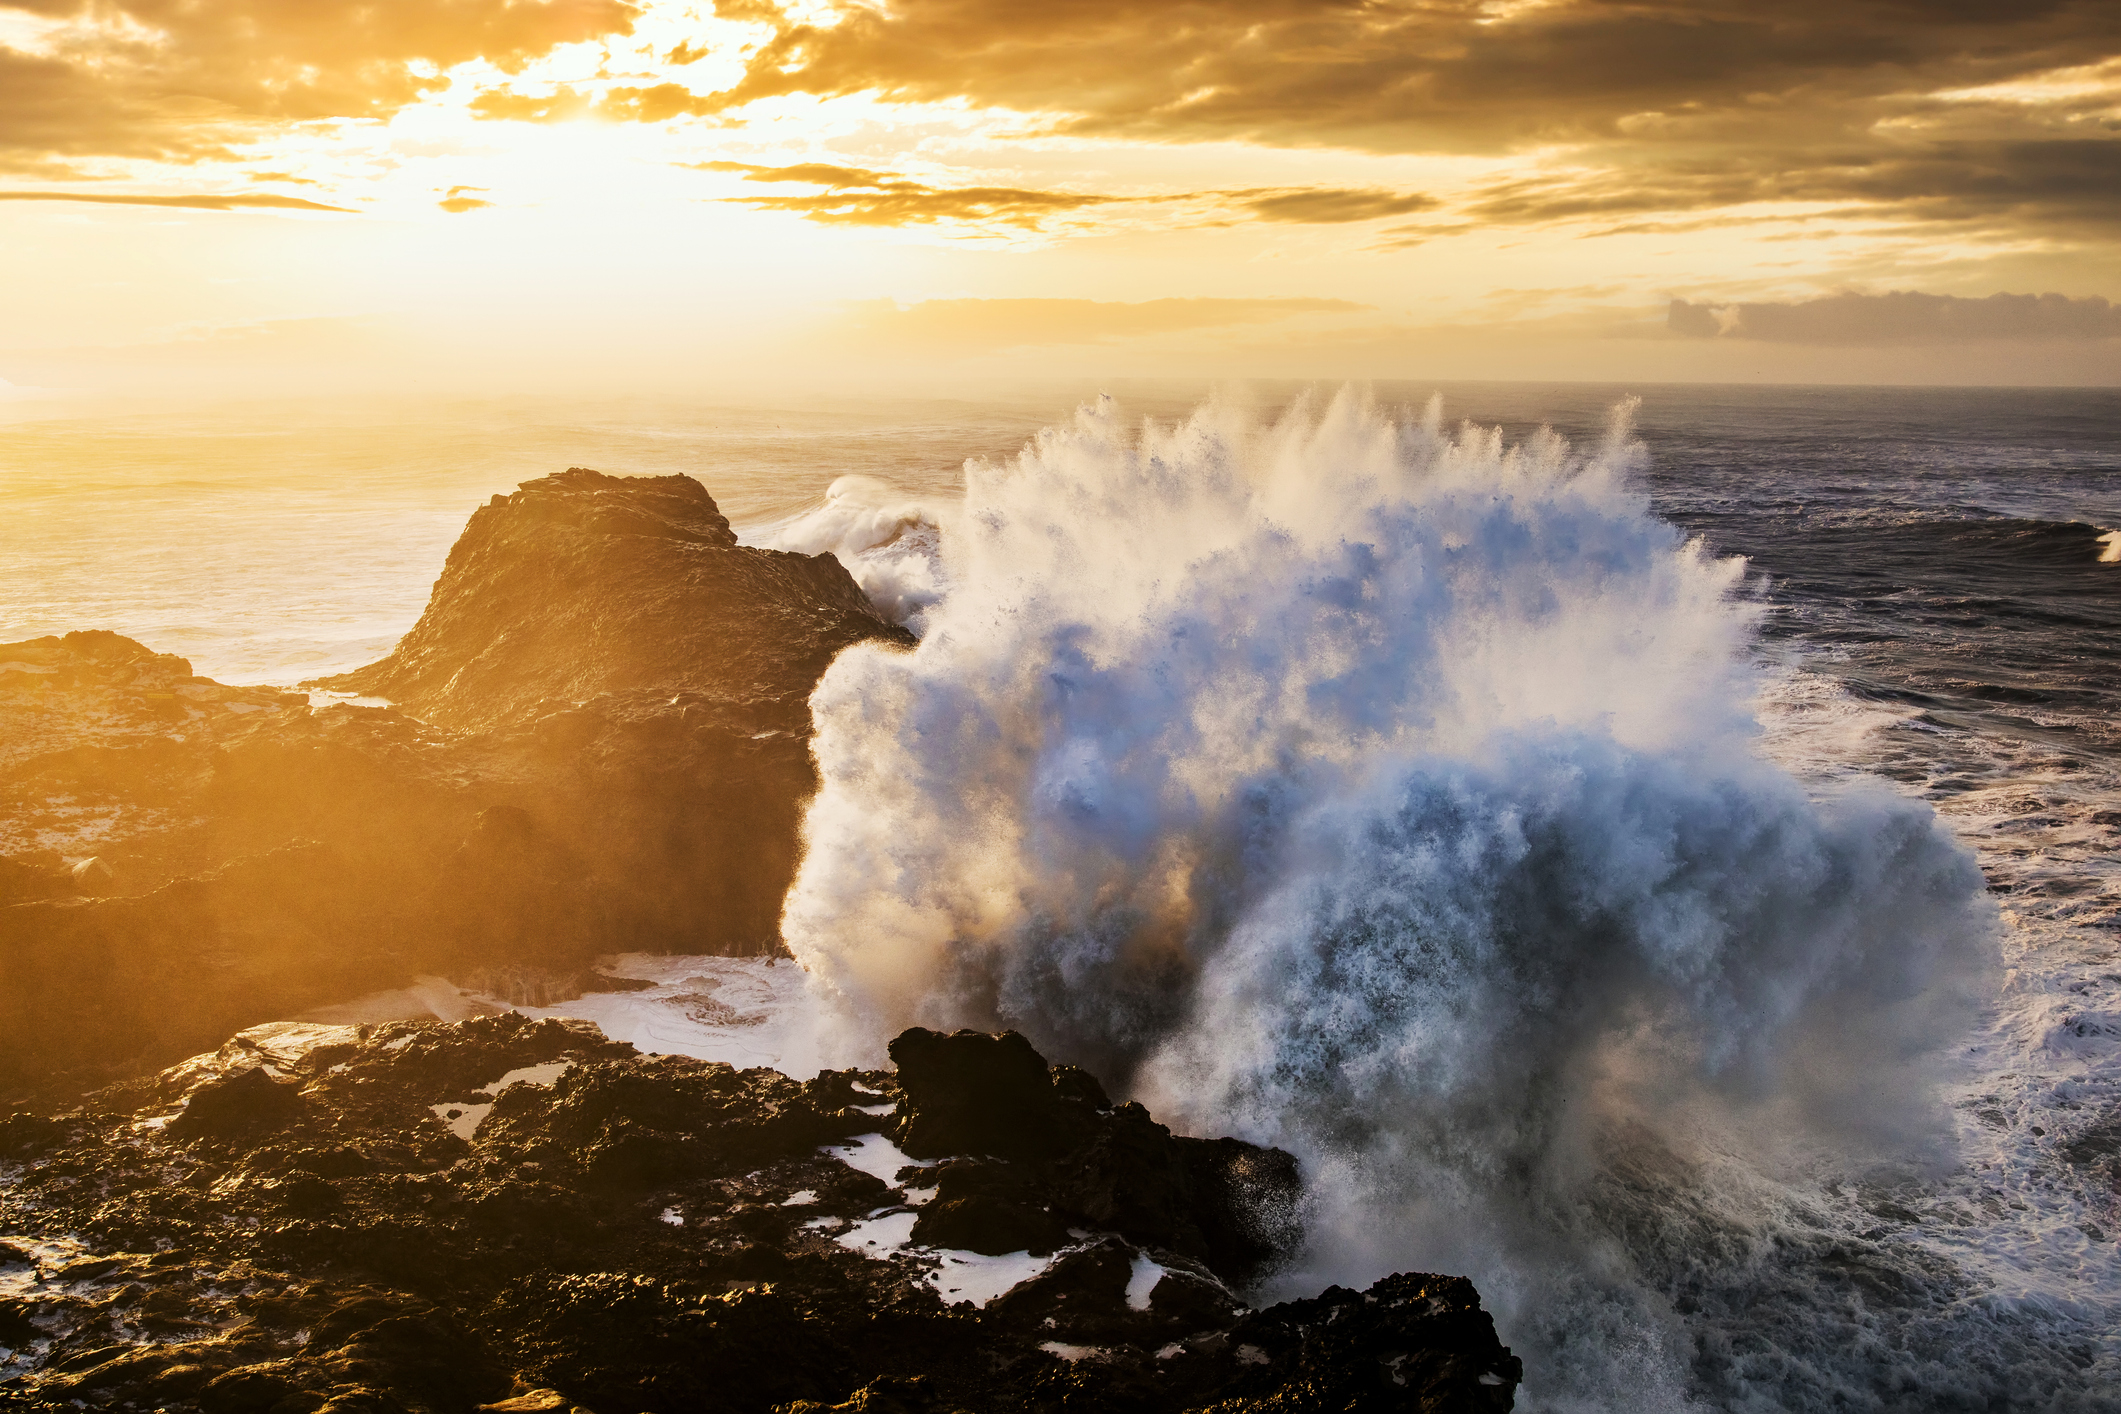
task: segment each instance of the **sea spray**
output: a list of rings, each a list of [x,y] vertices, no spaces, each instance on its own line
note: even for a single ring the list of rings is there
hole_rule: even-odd
[[[940,575],[941,528],[955,517],[953,506],[909,496],[874,477],[852,474],[838,477],[828,486],[822,505],[753,532],[752,541],[765,547],[807,554],[833,552],[850,571],[877,609],[893,620],[919,629],[927,609],[942,597],[944,587]]]
[[[813,697],[821,787],[806,819],[807,855],[783,919],[788,943],[864,1038],[911,1024],[1021,1027],[1046,1053],[1085,1063],[1199,1131],[1230,1131],[1295,1149],[1312,1179],[1313,1248],[1284,1283],[1362,1282],[1405,1266],[1471,1270],[1531,1347],[1533,1395],[1559,1402],[1622,1376],[1682,1388],[1670,1298],[1699,1254],[1679,1228],[1707,1225],[1741,1267],[1775,1197],[1701,1185],[1699,1155],[1800,1137],[1867,1156],[1917,1144],[1931,1118],[1922,1059],[1955,1035],[1992,943],[1979,872],[1919,803],[1861,784],[1815,799],[1761,755],[1742,562],[1715,558],[1655,517],[1629,479],[1644,461],[1624,406],[1587,456],[1547,431],[1512,447],[1496,431],[1390,418],[1349,392],[1264,424],[1214,403],[1179,425],[1131,428],[1102,402],[1001,465],[968,467],[965,499],[943,535],[846,548],[936,560],[913,653],[857,647],[840,657]]]

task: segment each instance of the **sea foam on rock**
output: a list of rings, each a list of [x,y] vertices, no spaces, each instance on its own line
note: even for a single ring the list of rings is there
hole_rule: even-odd
[[[604,985],[592,960],[614,951],[753,953],[777,948],[780,905],[795,868],[800,802],[815,789],[807,695],[834,654],[853,641],[910,644],[907,632],[879,617],[835,559],[738,546],[707,491],[688,477],[621,478],[578,469],[537,481],[478,510],[450,558],[421,622],[383,662],[316,687],[391,697],[394,707],[340,703],[312,711],[302,695],[198,679],[185,661],[101,631],[0,645],[0,958],[0,1096],[81,1089],[183,1057],[240,1028],[438,974],[496,988],[507,1000],[538,1004]]]
[[[1272,1248],[1187,1247],[1187,1231],[1114,1230],[1084,1209],[1075,1156],[1115,1133],[1162,1127],[1107,1105],[1091,1076],[1046,1064],[1020,1037],[906,1032],[897,1049],[928,1062],[914,1071],[828,1072],[802,1084],[774,1071],[638,1053],[587,1025],[503,1015],[452,1023],[262,1027],[173,1069],[97,1093],[79,1110],[0,1121],[0,1406],[430,1414],[488,1409],[812,1414],[834,1410],[1508,1410],[1520,1369],[1464,1279],[1413,1274],[1252,1311],[1234,1274]],[[1052,1258],[993,1300],[950,1302],[934,1277],[966,1254],[921,1241],[859,1251],[835,1238],[851,1226],[922,1207],[912,1183],[945,1187],[960,1169],[986,1169],[1064,1230]],[[1159,1211],[1151,1195],[1188,1184],[1196,1229],[1292,1234],[1255,1214],[1274,1186],[1200,1188],[1196,1154],[1166,1144],[1166,1164],[1114,1176],[1125,1210]],[[937,1135],[923,1118],[949,1114],[971,1147],[884,1180],[844,1162],[840,1143],[876,1126],[877,1097],[898,1101],[897,1131]],[[976,1151],[993,1137],[1021,1133],[1021,1106],[1060,1122],[1072,1146],[1012,1144],[1014,1158]],[[1045,1092],[968,1082],[997,1053],[1039,1067]],[[1221,1151],[1286,1177],[1287,1157],[1227,1139]],[[453,1125],[486,1104],[467,1140]]]

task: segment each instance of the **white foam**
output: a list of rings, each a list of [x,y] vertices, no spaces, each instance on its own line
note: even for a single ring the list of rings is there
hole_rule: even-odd
[[[827,1020],[812,1003],[804,970],[785,960],[676,955],[624,954],[601,959],[599,965],[613,975],[655,982],[652,988],[629,992],[593,993],[548,1007],[513,1007],[525,1016],[578,1018],[595,1022],[611,1040],[632,1043],[643,1051],[686,1055],[730,1064],[740,1069],[769,1066],[797,1079],[811,1078],[827,1066]]]
[[[823,1147],[820,1152],[874,1177],[894,1188],[898,1186],[897,1174],[903,1169],[933,1167],[939,1161],[916,1159],[908,1155],[880,1132],[852,1137],[843,1143]]]
[[[1151,1294],[1166,1270],[1146,1253],[1139,1253],[1134,1257],[1126,1292],[1126,1302],[1129,1308],[1136,1311],[1145,1311],[1149,1309]]]
[[[939,1264],[924,1277],[949,1305],[968,1300],[981,1309],[1004,1293],[1044,1272],[1052,1263],[1053,1257],[1035,1257],[1027,1251],[990,1255],[952,1249],[933,1249]]]
[[[1033,1256],[1027,1251],[991,1255],[956,1249],[915,1246],[911,1234],[919,1214],[903,1209],[891,1209],[854,1222],[833,1235],[835,1243],[877,1260],[911,1256],[920,1267],[920,1279],[932,1286],[947,1304],[969,1301],[981,1308],[1012,1288],[1043,1273],[1056,1258]],[[820,1219],[805,1226],[820,1229],[834,1220]]]
[[[1033,1257],[1027,1250],[998,1255],[913,1245],[911,1233],[919,1215],[914,1210],[935,1198],[934,1188],[908,1193],[898,1188],[898,1175],[902,1170],[933,1168],[939,1161],[913,1159],[880,1134],[869,1134],[820,1151],[886,1183],[903,1202],[852,1223],[833,1235],[837,1243],[875,1259],[909,1255],[920,1265],[921,1275],[949,1305],[968,1300],[980,1308],[1011,1288],[1045,1271],[1054,1257]],[[820,1231],[838,1226],[840,1219],[819,1218],[806,1223],[804,1227]],[[816,1195],[806,1190],[787,1201],[815,1201]]]
[[[762,546],[807,554],[831,552],[842,562],[878,610],[893,620],[919,630],[923,614],[945,592],[939,557],[942,527],[955,512],[948,504],[918,499],[870,476],[850,475],[837,478],[826,491],[823,504],[782,522],[761,528],[749,538]]]
[[[469,1143],[474,1137],[477,1130],[494,1107],[492,1102],[461,1104],[437,1104],[429,1107],[456,1136]],[[483,1092],[497,1096],[512,1085],[527,1084],[536,1087],[548,1086],[574,1063],[568,1060],[556,1060],[510,1071],[494,1083],[483,1088]]]
[[[456,1023],[474,1016],[496,1014],[506,1009],[502,1004],[464,992],[444,977],[421,974],[409,987],[380,991],[304,1013],[296,1020],[341,1025],[375,1024],[395,1020],[437,1020]]]
[[[863,1255],[879,1259],[904,1250],[910,1243],[912,1229],[918,1215],[910,1211],[895,1210],[854,1222],[833,1238],[836,1242]]]

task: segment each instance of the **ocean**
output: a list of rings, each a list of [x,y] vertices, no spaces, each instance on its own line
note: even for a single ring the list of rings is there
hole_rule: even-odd
[[[2121,1410],[2121,392],[2103,391],[1512,385],[1331,389],[1130,387],[917,403],[352,403],[76,411],[16,405],[0,421],[0,641],[87,627],[118,629],[226,681],[290,683],[375,659],[414,621],[461,523],[485,496],[566,466],[700,477],[750,542],[840,553],[880,605],[924,636],[911,657],[850,651],[815,698],[823,780],[786,929],[805,974],[752,962],[634,960],[658,988],[578,1006],[629,1040],[794,1067],[868,1059],[900,1024],[1013,1024],[1187,1128],[1284,1144],[1305,1164],[1311,1248],[1261,1295],[1279,1297],[1410,1268],[1466,1272],[1529,1367],[1521,1409]]]

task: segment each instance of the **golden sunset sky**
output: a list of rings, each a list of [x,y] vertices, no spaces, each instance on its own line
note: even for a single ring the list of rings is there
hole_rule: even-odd
[[[394,388],[479,392],[1070,375],[2121,383],[2121,5],[2111,0],[1220,0],[1207,4],[1095,0],[367,0],[0,0],[0,380],[28,389],[283,391]]]

